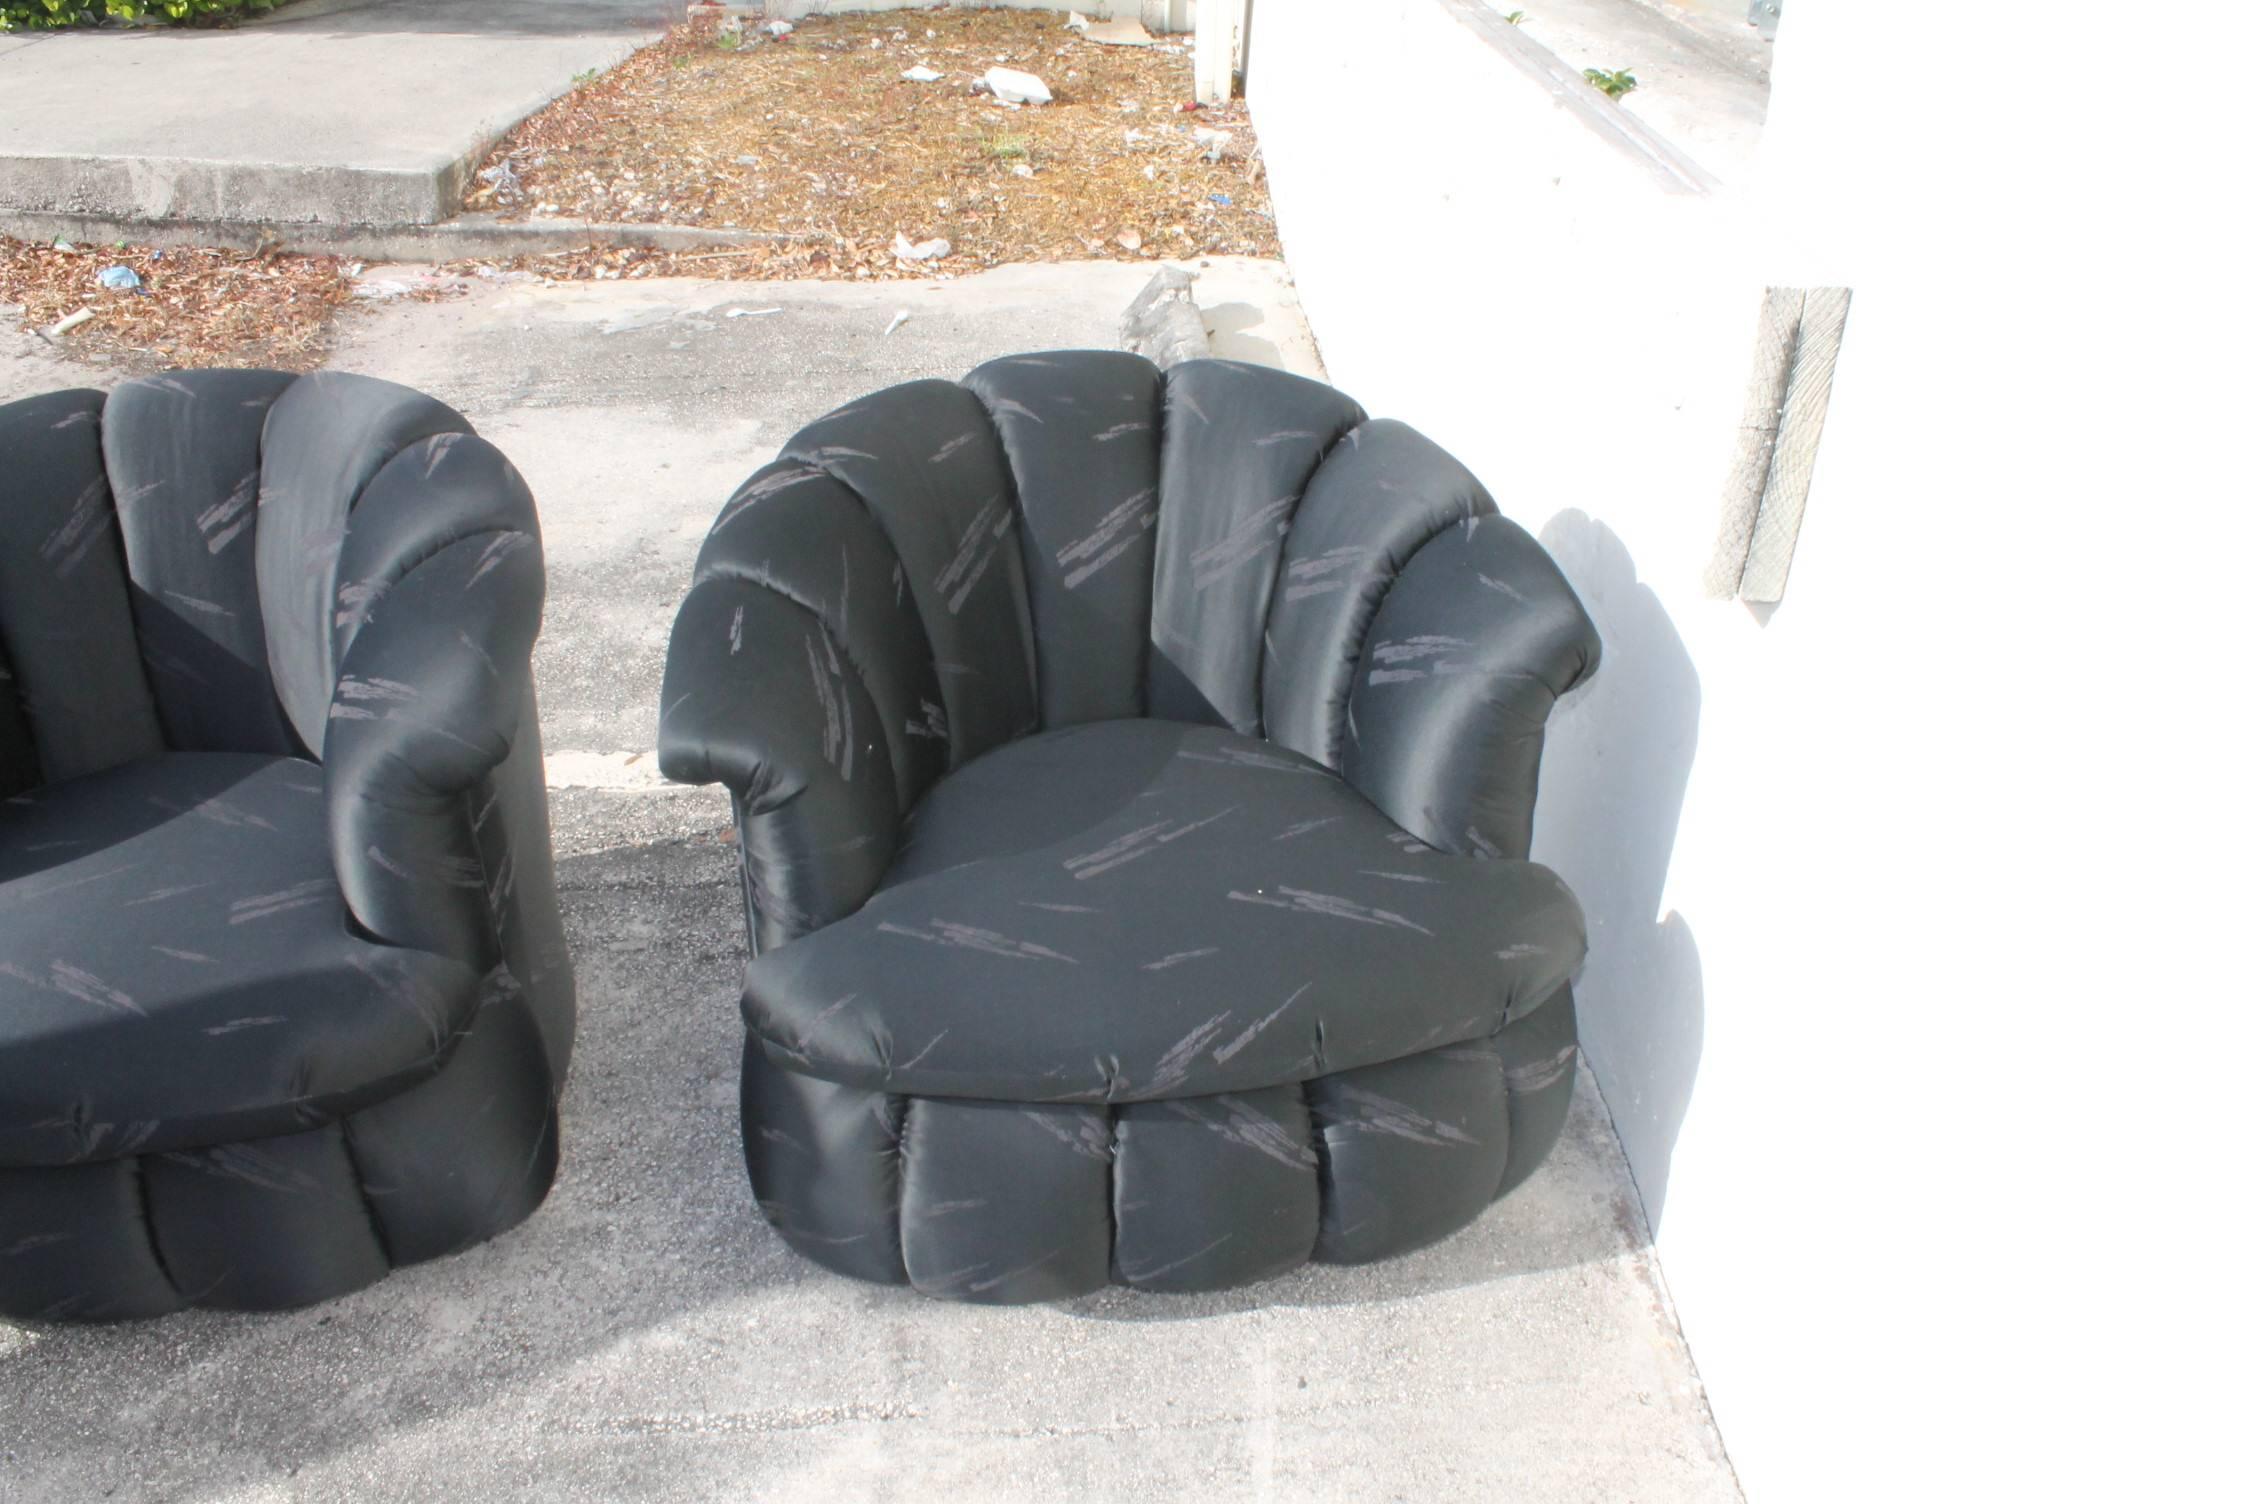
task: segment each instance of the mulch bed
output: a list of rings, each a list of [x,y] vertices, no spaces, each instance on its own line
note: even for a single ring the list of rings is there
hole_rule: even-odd
[[[597,256],[581,275],[697,274],[752,278],[823,276],[886,277],[948,275],[1019,261],[1279,254],[1258,146],[1242,102],[1191,111],[1192,73],[1187,39],[1139,49],[1080,40],[1057,13],[936,9],[810,19],[778,41],[752,29],[736,39],[709,22],[691,23],[520,125],[492,155],[470,205],[517,217],[743,228],[789,237],[744,252]],[[993,64],[1037,74],[1054,94],[1051,104],[1010,109],[970,85]],[[948,240],[950,253],[921,263],[896,256],[896,241]],[[905,82],[903,72],[921,65],[944,75],[938,83]]]
[[[93,317],[51,340],[74,355],[89,355],[143,368],[236,364],[303,370],[321,363],[335,313],[354,296],[349,264],[336,257],[216,249],[37,245],[0,238],[0,303],[20,305],[26,328],[43,331],[85,308]],[[130,268],[141,285],[131,290],[110,290],[98,280],[105,268]]]

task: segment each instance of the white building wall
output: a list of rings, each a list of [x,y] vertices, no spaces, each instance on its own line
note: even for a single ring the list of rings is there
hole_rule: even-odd
[[[1263,0],[1252,93],[1288,257],[1333,379],[1377,414],[1407,418],[1460,455],[1560,558],[1606,634],[1606,667],[1554,720],[1536,848],[1584,897],[1595,947],[1581,992],[1586,1043],[1646,1201],[1678,1310],[1742,1480],[1757,1500],[2106,1493],[2198,1497],[2247,1388],[2235,1264],[2244,1220],[2249,976],[2225,951],[2248,925],[2251,510],[2245,190],[2230,99],[2171,63],[2248,54],[2224,8],[2165,17],[2093,6],[1790,7],[1758,179],[1717,201],[1665,197],[1430,0]],[[1793,582],[1769,616],[1701,597],[1765,283],[1856,288]]]

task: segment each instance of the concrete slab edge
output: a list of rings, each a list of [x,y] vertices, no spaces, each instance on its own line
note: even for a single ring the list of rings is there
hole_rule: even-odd
[[[596,245],[633,246],[688,253],[825,239],[822,235],[699,227],[571,220],[507,221],[484,215],[464,215],[435,224],[357,225],[266,224],[192,219],[138,220],[53,212],[0,211],[0,235],[38,244],[64,238],[76,244],[201,245],[249,251],[265,246],[280,250],[390,262],[439,262],[464,259],[499,259],[573,251]]]
[[[1721,183],[1691,158],[1595,88],[1579,72],[1480,0],[1435,0],[1447,12],[1553,97],[1552,101],[1603,140],[1642,167],[1665,192],[1700,196],[1715,191]]]
[[[409,165],[392,167],[63,154],[20,154],[0,158],[5,191],[0,197],[0,217],[77,214],[90,219],[231,223],[262,229],[284,226],[367,228],[443,223],[460,211],[480,164],[520,123],[579,87],[577,77],[558,77],[484,122],[466,146],[449,156],[444,149]],[[665,33],[655,29],[635,37],[619,37],[597,59],[594,71],[609,71]]]
[[[1643,1191],[1625,1161],[1625,1173],[1631,1194],[1616,1209],[1625,1243],[1633,1251],[1632,1258],[1654,1296],[1665,1330],[1675,1334],[1691,1386],[1691,1396],[1714,1444],[1718,1460],[1729,1477],[1736,1497],[1745,1500],[1745,1491],[1715,1417],[1710,1399],[1673,1297],[1658,1250]],[[1619,1123],[1590,1069],[1587,1053],[1578,1066],[1577,1094],[1586,1094],[1616,1145],[1621,1142]]]
[[[460,210],[473,185],[477,166],[520,124],[581,86],[578,77],[562,80],[516,114],[491,122],[469,150],[438,173],[441,210],[429,218],[440,223]],[[621,40],[595,68],[595,72],[608,73],[639,51],[663,38],[664,31],[654,31],[635,40]]]

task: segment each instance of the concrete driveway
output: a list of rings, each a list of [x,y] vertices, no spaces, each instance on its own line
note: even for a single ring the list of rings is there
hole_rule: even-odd
[[[1585,1076],[1564,1143],[1534,1180],[1464,1233],[1412,1257],[1374,1267],[1312,1269],[1251,1289],[1204,1297],[1103,1296],[1021,1310],[955,1307],[825,1274],[789,1252],[758,1217],[739,1158],[736,1106],[742,925],[720,794],[658,786],[649,768],[663,643],[698,540],[727,492],[805,420],[869,388],[1031,348],[1105,344],[1145,268],[1098,265],[1011,268],[956,282],[899,286],[661,282],[487,288],[456,304],[392,306],[355,327],[335,363],[420,386],[463,408],[521,466],[541,501],[552,578],[538,665],[565,910],[580,977],[581,1032],[564,1111],[564,1168],[549,1203],[518,1231],[326,1306],[277,1316],[197,1313],[115,1328],[0,1328],[0,1499],[512,1500],[917,1498],[1727,1500],[1739,1497],[1657,1272],[1613,1133]],[[1309,369],[1314,352],[1278,268],[1256,263],[1212,268],[1200,295],[1233,332],[1224,350]],[[75,369],[14,332],[0,335],[0,399],[112,375]]]
[[[436,222],[454,211],[477,161],[511,126],[573,87],[576,75],[608,68],[682,17],[680,0],[302,0],[271,16],[223,30],[120,29],[10,35],[0,49],[0,214],[65,214],[101,220],[178,220],[232,224],[386,225]]]

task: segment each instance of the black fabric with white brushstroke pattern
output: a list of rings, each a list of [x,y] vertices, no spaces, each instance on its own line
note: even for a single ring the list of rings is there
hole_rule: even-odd
[[[1147,361],[1128,353],[1088,352],[1067,358],[1036,355],[997,360],[972,373],[964,383],[988,410],[1007,457],[1018,504],[1017,526],[1029,593],[1044,727],[1141,715],[1159,495],[1160,373]],[[1068,428],[1062,442],[1052,437],[1053,424]]]
[[[751,1027],[779,1059],[834,1081],[914,1095],[1075,1102],[1131,1102],[1239,1091],[1307,1079],[1489,1035],[1555,995],[1584,957],[1582,914],[1560,880],[1532,863],[1450,857],[1410,839],[1344,782],[1298,754],[1217,728],[1138,718],[1045,732],[985,755],[940,783],[917,808],[885,884],[857,913],[759,958],[748,970],[744,1004]]]
[[[365,377],[206,370],[128,382],[111,395],[67,391],[0,408],[0,794],[0,1315],[95,1319],[156,1314],[193,1304],[270,1309],[321,1299],[506,1229],[538,1205],[555,1167],[555,1098],[569,1060],[574,998],[554,892],[530,662],[544,588],[536,517],[521,479],[457,414],[424,396]]]
[[[52,1165],[265,1137],[344,1115],[437,1070],[476,1006],[479,972],[439,954],[370,943],[352,926],[323,834],[321,767],[298,759],[184,751],[18,795],[0,813],[0,925],[10,943],[0,966],[0,1167]]]
[[[1570,1104],[1576,1055],[1574,1002],[1567,991],[1495,1035],[1365,1068],[1251,1091],[1130,1104],[1069,1105],[897,1095],[840,1084],[779,1064],[753,1039],[745,1051],[742,1107],[747,1168],[762,1211],[796,1250],[829,1269],[946,1298],[1003,1303],[1073,1298],[1112,1282],[1152,1291],[1204,1291],[1251,1283],[1311,1262],[1364,1263],[1409,1251],[1457,1231],[1537,1168],[1560,1137]]]
[[[1353,1262],[1403,1251],[1457,1229],[1539,1163],[1563,1124],[1576,1057],[1570,978],[1585,949],[1580,910],[1554,875],[1526,861],[1544,721],[1554,700],[1596,668],[1596,632],[1555,565],[1458,463],[1402,424],[1376,420],[1324,385],[1225,361],[1156,368],[1114,352],[1060,352],[991,362],[956,386],[924,381],[873,395],[815,424],[734,498],[711,533],[674,631],[662,708],[660,757],[669,776],[732,790],[754,955],[746,977],[745,1153],[761,1206],[794,1245],[830,1267],[959,1299],[1056,1299],[1115,1281],[1152,1289],[1214,1289],[1317,1260]]]
[[[124,561],[115,537],[116,509],[103,460],[102,393],[67,390],[0,407],[0,455],[6,458],[5,494],[0,496],[0,635],[13,673],[15,694],[30,739],[29,760],[46,780],[69,779],[163,751],[165,746],[136,634]]]
[[[1261,696],[1266,626],[1277,580],[1294,554],[1292,534],[1299,502],[1323,464],[1363,419],[1362,409],[1328,386],[1263,368],[1224,361],[1194,361],[1175,366],[1166,375],[1160,456],[1162,497],[1153,583],[1147,713],[1163,718],[1219,723],[1247,735],[1262,735]]]

